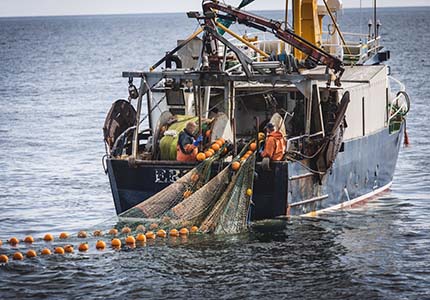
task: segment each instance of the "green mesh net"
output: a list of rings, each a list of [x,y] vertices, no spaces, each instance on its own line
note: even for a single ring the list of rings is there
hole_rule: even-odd
[[[210,233],[238,233],[247,228],[247,219],[252,193],[255,159],[255,153],[243,160],[238,170],[232,170],[232,162],[212,178],[211,174],[214,162],[219,161],[226,145],[224,145],[215,155],[205,160],[174,183],[148,199],[120,215],[119,218],[121,222],[143,224],[150,227],[155,224],[157,228],[168,230],[174,228],[195,226],[199,227],[201,232]],[[247,147],[232,161],[237,162],[247,149]]]

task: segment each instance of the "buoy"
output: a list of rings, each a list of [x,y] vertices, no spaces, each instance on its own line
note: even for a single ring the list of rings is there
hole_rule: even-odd
[[[141,224],[136,227],[136,231],[143,232],[145,232],[146,229],[144,225]]]
[[[137,241],[142,243],[146,242],[146,238],[145,234],[141,233],[137,235],[136,238]]]
[[[47,242],[51,242],[55,240],[54,239],[53,235],[48,233],[49,234],[45,234],[44,238],[42,239]]]
[[[62,239],[67,239],[69,236],[69,234],[65,232],[61,232],[63,233],[60,233],[59,238]]]
[[[116,235],[118,234],[118,230],[114,228],[113,228],[109,230],[109,235],[117,236]]]
[[[190,233],[197,233],[199,229],[197,226],[192,226],[190,230]]]
[[[27,236],[24,238],[24,242],[30,244],[34,242],[34,238],[31,236]]]
[[[105,249],[106,247],[106,243],[104,241],[100,240],[98,240],[96,244],[96,249],[101,250]]]
[[[77,235],[78,238],[87,238],[87,233],[84,231],[79,231]]]
[[[93,232],[93,236],[98,237],[102,236],[103,234],[104,233],[100,230],[96,230]]]
[[[211,130],[207,130],[205,133],[205,135],[208,139],[209,138],[211,134]]]
[[[250,150],[255,151],[257,148],[257,144],[255,143],[251,143],[249,147]]]
[[[212,144],[211,149],[212,149],[216,152],[217,151],[219,151],[220,147],[220,145],[215,142],[216,143]]]
[[[136,241],[134,237],[132,236],[127,236],[125,240],[126,244],[135,244]]]
[[[204,153],[206,158],[208,158],[214,155],[212,153],[211,151],[207,151]]]
[[[161,229],[157,231],[157,237],[164,238],[166,238],[167,234],[165,230]]]
[[[115,238],[113,239],[112,239],[111,243],[112,247],[116,248],[120,248],[122,244],[120,239],[116,238]]]
[[[247,197],[248,196],[252,196],[253,192],[252,189],[247,189],[246,192]]]
[[[218,140],[215,141],[216,144],[219,145],[220,149],[223,145],[225,143],[223,142],[222,141],[218,139]]]
[[[180,235],[185,236],[189,234],[189,230],[188,229],[184,227],[185,228],[181,228],[179,232]]]
[[[245,158],[244,156],[240,158],[240,161],[245,161],[246,160],[246,156]]]
[[[1,239],[0,241],[0,245],[1,247],[3,243]]]
[[[196,173],[194,173],[191,177],[191,181],[193,182],[197,182],[199,178],[199,175]]]
[[[65,247],[64,245],[64,249],[66,253],[73,253],[74,249],[72,245],[66,245]]]
[[[265,139],[265,134],[263,132],[259,132],[258,135],[258,140],[261,141]]]
[[[123,227],[121,231],[122,234],[127,234],[131,232],[131,228],[130,228],[126,226],[127,227]]]
[[[200,162],[205,160],[206,159],[206,155],[204,153],[200,152],[201,153],[198,153],[196,157],[197,161],[201,161]]]
[[[15,252],[13,255],[13,260],[23,260],[24,258],[23,254],[20,252]]]
[[[192,191],[188,190],[186,190],[183,194],[183,196],[185,199],[191,196],[192,195]]]
[[[223,151],[224,156],[226,153],[227,155],[228,150],[226,146]]]
[[[221,142],[222,145],[226,144],[225,143],[225,139],[221,138],[219,138],[218,141]]]
[[[249,158],[249,155],[247,154],[246,153],[243,157],[245,160]]]
[[[37,257],[37,255],[36,251],[32,250],[28,250],[26,254],[27,258],[32,258]]]
[[[235,171],[239,170],[240,166],[240,162],[236,161],[234,161],[231,166],[232,170]]]
[[[171,231],[170,229],[169,235],[173,237],[178,237],[179,235],[179,231],[176,229],[172,229]]]
[[[20,242],[19,241],[16,237],[13,237],[8,240],[8,241],[10,245],[16,245]]]
[[[4,255],[0,255],[0,263],[8,263],[8,259],[9,260],[8,256]]]
[[[54,253],[62,255],[66,252],[65,251],[63,247],[57,247],[54,249]]]
[[[51,253],[50,249],[46,248],[45,248],[41,250],[41,255],[51,255]]]
[[[78,248],[79,251],[84,252],[89,250],[89,246],[88,243],[81,243]]]
[[[246,156],[247,155],[249,156],[253,154],[253,151],[250,150],[246,152]]]
[[[146,239],[155,239],[155,233],[152,231],[148,231],[146,234]]]

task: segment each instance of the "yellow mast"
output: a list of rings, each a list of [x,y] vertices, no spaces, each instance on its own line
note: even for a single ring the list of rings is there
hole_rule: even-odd
[[[320,48],[322,43],[322,38],[321,19],[318,15],[318,7],[317,0],[293,0],[293,19],[294,29],[295,33],[299,35]],[[303,53],[296,49],[295,50],[295,55],[298,59],[302,59],[306,56]]]

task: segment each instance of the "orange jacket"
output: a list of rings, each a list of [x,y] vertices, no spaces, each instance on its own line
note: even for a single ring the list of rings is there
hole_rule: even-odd
[[[261,154],[262,157],[268,157],[273,161],[279,161],[283,159],[286,149],[286,143],[284,138],[282,134],[278,131],[274,131],[269,134],[266,139],[264,151]]]
[[[196,156],[198,153],[198,149],[197,147],[193,145],[194,139],[193,137],[184,130],[180,134],[178,139],[177,150],[177,161],[188,162],[192,162],[196,161]]]

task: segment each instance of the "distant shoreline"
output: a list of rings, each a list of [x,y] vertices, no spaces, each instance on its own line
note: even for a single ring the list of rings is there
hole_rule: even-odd
[[[148,15],[175,15],[184,14],[187,12],[146,12],[142,13],[117,13],[111,14],[113,13],[87,14],[77,14],[55,15],[37,15],[15,16],[0,16],[0,19],[7,19],[30,18],[46,18],[77,17],[95,17],[118,16],[125,16]],[[379,7],[378,10],[406,9],[408,10],[415,9],[430,9],[430,4],[427,6],[403,6],[383,7]],[[256,11],[251,10],[251,12],[284,12],[281,10],[254,10]],[[344,8],[345,12],[346,11],[360,10],[360,8]],[[370,7],[363,7],[362,10],[366,11],[370,11],[373,9]]]

